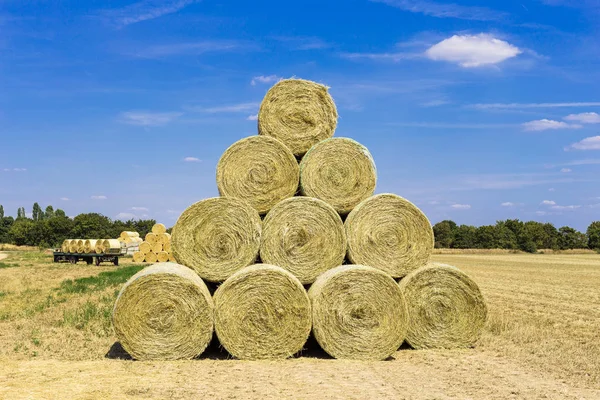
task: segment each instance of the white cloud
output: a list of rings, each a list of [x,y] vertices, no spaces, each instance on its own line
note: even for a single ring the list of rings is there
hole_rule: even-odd
[[[581,208],[581,206],[579,205],[571,205],[565,206],[555,205],[551,207],[551,209],[556,210],[573,210]]]
[[[386,4],[390,6],[395,7],[408,12],[419,13],[430,16],[440,18],[453,18],[469,20],[488,21],[498,20],[504,18],[507,14],[483,7],[466,6],[449,3],[437,3],[432,1],[412,0],[372,0],[370,1]]]
[[[145,212],[149,211],[149,209],[145,207],[131,207],[131,210],[138,211],[147,211]]]
[[[584,139],[565,148],[565,150],[600,150],[600,136],[596,136],[594,137],[589,137]]]
[[[280,76],[274,75],[263,76],[261,75],[262,76],[257,76],[253,77],[251,81],[251,85],[254,86],[258,83],[267,84],[273,83],[278,81],[282,78]]]
[[[123,27],[129,25],[161,17],[161,16],[174,13],[197,1],[193,0],[143,0],[118,9],[106,10],[104,15],[114,21],[119,27]]]
[[[451,102],[447,100],[443,100],[437,99],[439,100],[434,100],[419,104],[423,107],[437,107],[445,105],[452,103]]]
[[[569,124],[565,122],[546,119],[536,120],[521,124],[525,131],[542,131],[547,130],[570,129],[577,129],[581,128],[581,125],[573,124]]]
[[[60,200],[65,201],[70,201],[70,199],[66,197],[61,197]]]
[[[170,209],[169,208],[166,212],[170,214],[176,214],[180,212],[175,210]]]
[[[435,200],[431,201],[429,201],[428,204],[432,205],[436,205],[440,204],[440,202]]]
[[[124,112],[120,114],[120,118],[122,122],[127,124],[139,126],[159,126],[166,125],[179,117],[184,114],[180,112],[152,113],[147,112],[129,111],[131,112]]]
[[[512,202],[505,202],[500,204],[502,205],[500,206],[507,207],[512,207],[516,206],[516,204]]]
[[[240,51],[256,50],[257,45],[249,42],[226,40],[205,40],[203,41],[189,42],[154,45],[137,49],[128,49],[122,50],[123,54],[128,56],[141,58],[156,59],[173,56],[195,56],[212,52],[226,52],[235,50]]]
[[[551,200],[543,200],[541,204],[544,205],[556,205],[556,202]]]
[[[3,168],[3,171],[6,172],[24,172],[28,170],[25,168]]]
[[[198,158],[194,157],[186,157],[182,160],[185,162],[200,162],[202,161]]]
[[[275,36],[271,39],[284,43],[292,50],[304,51],[305,50],[319,50],[333,47],[332,44],[328,43],[317,37],[295,36]]]
[[[420,54],[404,52],[384,53],[358,53],[340,53],[339,55],[343,58],[351,60],[365,59],[379,61],[390,61],[397,62],[403,60],[413,59],[418,58],[423,56]]]
[[[471,209],[471,205],[465,204],[454,204],[450,206],[454,209],[462,210],[466,210]]]
[[[562,173],[568,173],[572,172],[572,169],[567,168],[563,168],[559,171]]]
[[[252,102],[247,103],[243,103],[231,105],[212,107],[195,107],[189,108],[193,111],[208,113],[229,113],[244,112],[253,111],[257,109],[260,103]]]
[[[553,192],[555,191],[555,188],[549,188],[548,191]]]
[[[254,115],[249,115],[246,119],[250,121],[257,121],[258,119],[258,114],[252,114]]]
[[[116,215],[116,219],[121,220],[122,220],[136,219],[138,217],[134,214],[125,212],[122,212]]]
[[[578,122],[584,124],[596,124],[600,123],[600,114],[593,112],[586,112],[588,113],[573,114],[567,115],[564,119],[568,121],[573,121]]]
[[[541,108],[559,108],[566,107],[564,108],[577,107],[585,107],[600,106],[600,102],[573,102],[569,103],[565,102],[566,103],[485,103],[473,104],[469,106],[477,109],[518,109]]]
[[[455,35],[440,42],[429,48],[425,53],[428,58],[438,61],[446,61],[456,63],[463,67],[468,68],[497,64],[507,59],[515,57],[523,51],[505,41],[495,38],[488,34],[481,33],[477,35]]]
[[[101,195],[95,195],[91,196],[91,199],[96,200],[106,200],[107,198],[107,196]]]
[[[544,211],[536,211],[536,214],[540,216],[546,215],[548,213]]]

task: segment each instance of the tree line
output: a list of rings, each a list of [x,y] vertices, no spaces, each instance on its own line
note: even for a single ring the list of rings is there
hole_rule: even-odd
[[[155,220],[142,220],[114,221],[103,215],[96,213],[88,213],[80,214],[73,218],[68,217],[63,210],[54,208],[50,205],[43,209],[36,201],[29,218],[24,207],[18,209],[16,218],[4,215],[4,208],[0,204],[0,243],[8,243],[18,245],[38,246],[43,248],[54,247],[59,247],[65,239],[118,238],[122,231],[137,231],[142,238],[148,233],[156,222]]]
[[[557,229],[553,224],[532,221],[524,222],[517,219],[511,219],[503,221],[497,221],[495,225],[489,225],[477,227],[468,225],[457,225],[454,221],[448,220],[441,221],[433,226],[436,248],[448,248],[465,249],[469,248],[486,249],[500,249],[521,250],[527,252],[535,252],[539,249],[565,250],[570,249],[589,249],[600,250],[600,221],[592,222],[586,232],[582,233],[571,227],[564,226]]]

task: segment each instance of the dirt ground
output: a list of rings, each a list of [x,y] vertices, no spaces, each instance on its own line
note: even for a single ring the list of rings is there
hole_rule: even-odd
[[[471,275],[480,286],[489,306],[489,320],[482,338],[476,349],[447,351],[418,351],[402,348],[387,362],[355,362],[330,359],[312,343],[299,358],[274,362],[252,362],[232,360],[215,348],[198,360],[175,362],[141,362],[108,358],[119,354],[109,351],[116,341],[112,333],[102,334],[92,325],[81,328],[58,324],[69,309],[83,300],[78,297],[71,297],[38,313],[35,322],[30,314],[10,314],[0,325],[0,399],[113,399],[186,398],[234,399],[256,398],[265,399],[532,399],[600,399],[600,255],[451,254],[434,256],[435,260],[455,265]],[[95,274],[99,271],[83,266],[55,266],[33,262],[27,267],[0,269],[0,294],[4,291],[8,294],[0,298],[0,305],[11,312],[25,300],[32,301],[34,295],[44,299],[43,282],[55,287],[64,279]],[[40,279],[30,280],[27,268],[38,271]],[[32,330],[37,331],[35,340],[30,338]]]

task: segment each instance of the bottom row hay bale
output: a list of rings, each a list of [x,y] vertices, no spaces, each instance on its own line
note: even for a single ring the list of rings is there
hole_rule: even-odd
[[[137,263],[139,263],[144,262],[145,256],[145,254],[139,251],[137,251],[133,253],[133,261]]]
[[[402,279],[399,286],[405,297],[408,309],[409,321],[406,342],[415,349],[438,348],[461,348],[472,347],[480,337],[487,318],[487,306],[477,284],[457,268],[443,264],[431,263],[426,266],[414,271]]]
[[[157,258],[158,262],[165,262],[169,261],[169,255],[168,253],[164,251],[161,251],[157,253]]]
[[[64,240],[61,246],[61,251],[64,253],[68,253],[70,250],[70,244],[71,240],[67,239],[65,240]]]
[[[269,359],[280,359],[289,357],[300,351],[306,342],[311,330],[311,306],[306,291],[298,279],[289,272],[279,267],[265,264],[257,264],[239,270],[226,280],[217,290],[214,295],[215,315],[215,331],[222,346],[233,356],[244,360]]]
[[[134,275],[121,289],[114,306],[112,320],[116,335],[125,350],[134,358],[140,360],[158,360],[191,359],[201,354],[209,344],[213,333],[213,301],[205,284],[190,268],[173,263],[161,263],[148,267]]]
[[[103,249],[104,253],[111,254],[119,254],[121,251],[121,242],[117,239],[107,239],[103,241]]]
[[[312,307],[313,333],[320,346],[329,354],[335,358],[365,360],[383,360],[395,353],[404,340],[407,329],[407,311],[404,297],[396,281],[384,272],[371,267],[356,265],[343,265],[328,271],[321,275],[308,291]]]
[[[156,263],[158,260],[157,254],[153,252],[150,252],[145,254],[145,262],[152,263]]]

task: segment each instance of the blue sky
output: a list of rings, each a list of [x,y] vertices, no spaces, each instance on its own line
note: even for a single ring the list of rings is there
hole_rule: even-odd
[[[377,192],[394,192],[418,204],[434,223],[449,218],[461,223],[480,225],[507,218],[544,221],[585,229],[591,221],[600,219],[600,5],[596,0],[455,1],[375,0],[275,2],[165,0],[161,1],[83,1],[0,0],[0,203],[11,216],[23,205],[29,210],[35,201],[64,209],[68,215],[98,211],[112,218],[151,217],[170,225],[190,203],[217,194],[214,169],[222,152],[234,141],[257,132],[255,116],[262,97],[278,78],[295,76],[328,84],[340,115],[336,136],[352,137],[367,146],[375,158],[379,174]]]

